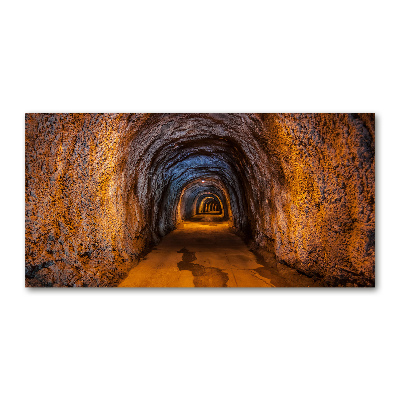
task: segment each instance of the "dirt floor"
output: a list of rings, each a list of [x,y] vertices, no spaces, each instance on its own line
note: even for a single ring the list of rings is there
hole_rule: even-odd
[[[131,270],[128,276],[120,283],[119,287],[295,287],[317,286],[313,280],[298,273],[294,270],[276,262],[273,254],[263,254],[265,257],[256,256],[240,238],[229,229],[229,222],[221,222],[221,216],[211,214],[204,216],[196,216],[190,221],[184,222],[175,230],[169,234]]]

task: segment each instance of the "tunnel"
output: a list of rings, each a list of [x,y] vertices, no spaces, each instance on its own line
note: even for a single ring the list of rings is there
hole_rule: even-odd
[[[201,214],[214,213],[221,214],[222,212],[220,201],[218,197],[211,196],[207,194],[203,194],[201,197],[201,202],[198,198],[197,205],[197,210],[196,214]]]
[[[159,286],[179,286],[178,282],[197,282],[199,286],[246,286],[241,266],[248,262],[234,249],[243,243],[252,258],[251,279],[270,286],[375,286],[375,114],[127,114],[37,114],[25,114],[25,285],[29,287],[54,287],[75,286],[106,287],[119,286],[131,273],[138,274],[147,268],[161,280],[162,270],[142,262],[175,236],[180,240],[192,240],[197,231],[203,232],[197,243],[175,246],[172,254],[163,253],[164,259],[173,259],[174,266],[169,269]],[[227,250],[223,270],[211,261],[205,240],[214,236],[213,228]],[[167,275],[174,272],[180,278],[169,285]],[[206,272],[216,277],[206,282]]]

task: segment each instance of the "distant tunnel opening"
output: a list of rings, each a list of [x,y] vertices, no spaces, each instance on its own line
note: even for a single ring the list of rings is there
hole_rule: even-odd
[[[197,214],[213,213],[218,214],[222,214],[221,204],[220,203],[219,199],[211,196],[205,195],[199,204],[197,212]]]
[[[198,178],[184,187],[180,198],[179,213],[177,221],[189,220],[197,215],[210,214],[212,213],[221,217],[221,221],[232,221],[232,213],[230,207],[229,195],[227,189],[219,179],[205,178]]]

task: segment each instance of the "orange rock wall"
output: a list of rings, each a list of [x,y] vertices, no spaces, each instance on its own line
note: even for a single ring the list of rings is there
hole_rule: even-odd
[[[374,283],[375,251],[375,138],[374,115],[326,114],[264,116],[264,135],[268,148],[279,167],[281,174],[280,179],[275,179],[266,213],[269,217],[260,220],[260,235],[272,240],[272,246],[279,259],[311,275],[316,274],[325,278],[327,284],[349,284],[370,285]],[[260,237],[260,245],[264,244]]]

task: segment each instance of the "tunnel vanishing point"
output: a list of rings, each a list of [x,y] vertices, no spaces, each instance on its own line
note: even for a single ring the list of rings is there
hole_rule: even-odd
[[[47,287],[88,286],[92,287],[145,286],[187,287],[194,286],[282,286],[375,287],[375,115],[370,114],[53,114],[25,114],[25,287]]]

